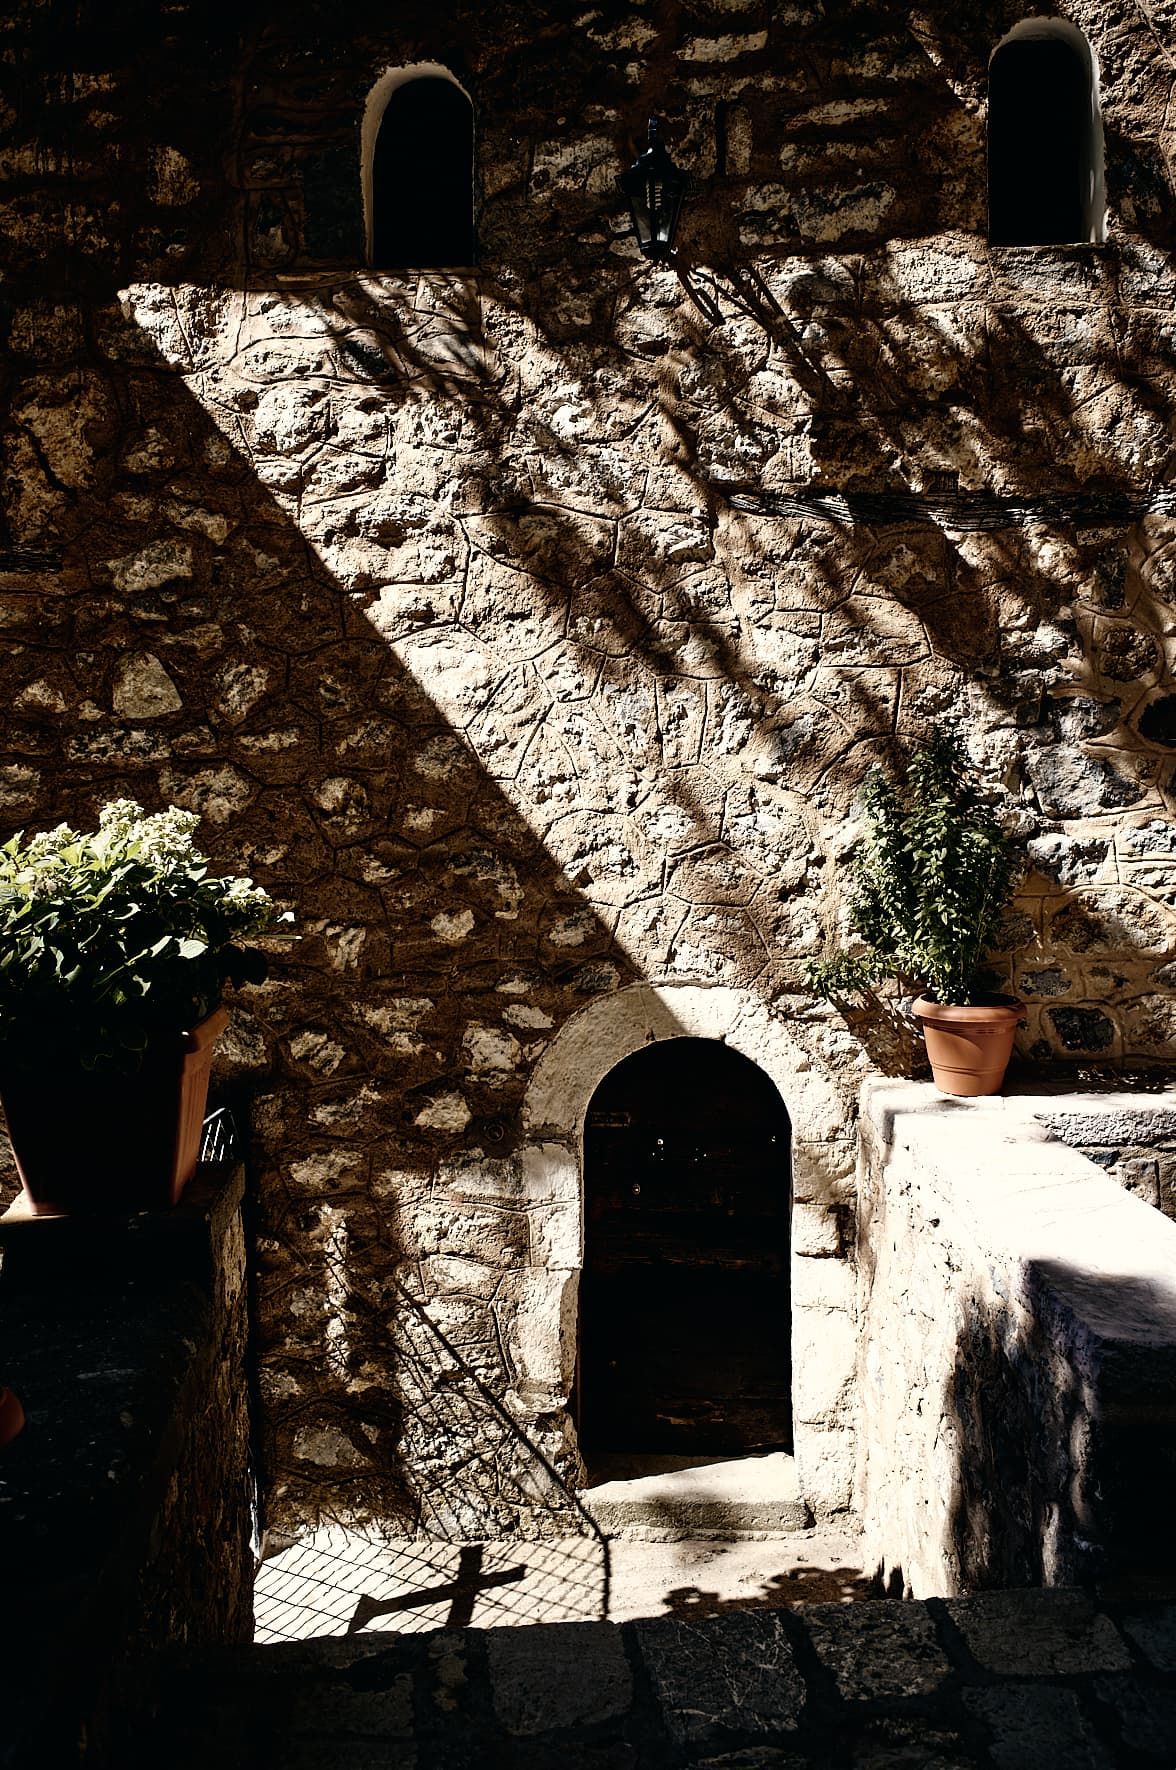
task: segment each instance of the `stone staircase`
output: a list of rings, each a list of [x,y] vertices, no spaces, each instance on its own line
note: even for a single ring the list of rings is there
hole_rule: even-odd
[[[1176,1606],[1101,1607],[1078,1591],[1035,1591],[944,1601],[809,1605],[793,1609],[731,1609],[706,1617],[672,1614],[618,1625],[609,1621],[309,1641],[277,1647],[223,1650],[170,1666],[150,1707],[137,1716],[117,1762],[133,1770],[455,1770],[1064,1770],[1171,1770],[1176,1753]]]

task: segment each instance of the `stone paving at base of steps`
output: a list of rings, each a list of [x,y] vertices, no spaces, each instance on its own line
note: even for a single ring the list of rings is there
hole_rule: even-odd
[[[221,1651],[163,1672],[153,1725],[143,1716],[120,1762],[136,1770],[378,1770],[790,1770],[1172,1770],[1176,1762],[1176,1604],[1100,1605],[1080,1591],[1001,1592],[957,1600],[820,1604],[773,1610],[737,1610],[696,1619],[666,1616],[626,1623],[590,1622],[326,1640]]]
[[[665,1540],[634,1525],[624,1536],[586,1535],[535,1540],[517,1539],[466,1545],[383,1535],[378,1530],[330,1525],[269,1556],[258,1568],[254,1593],[255,1641],[265,1644],[371,1631],[423,1632],[457,1624],[488,1628],[582,1621],[622,1622],[669,1613],[695,1617],[738,1607],[769,1608],[805,1601],[853,1601],[882,1596],[881,1587],[862,1567],[859,1535],[851,1529],[809,1528],[785,1534]]]

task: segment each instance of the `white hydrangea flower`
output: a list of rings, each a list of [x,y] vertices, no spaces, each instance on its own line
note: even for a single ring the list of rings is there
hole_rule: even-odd
[[[130,841],[145,858],[160,864],[175,860],[187,860],[193,857],[193,837],[200,820],[197,814],[172,805],[162,812],[141,818],[130,831]]]
[[[144,816],[143,807],[136,801],[128,799],[119,799],[107,803],[101,810],[99,816],[99,832],[109,839],[111,843],[126,839],[133,828]]]
[[[51,830],[32,837],[25,847],[25,857],[29,860],[43,864],[56,858],[62,849],[76,843],[79,839],[78,835],[70,826],[63,822]]]

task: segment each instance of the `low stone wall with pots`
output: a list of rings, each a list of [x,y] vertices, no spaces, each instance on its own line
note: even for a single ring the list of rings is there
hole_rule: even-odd
[[[1113,1092],[1097,1095],[1062,1094],[1035,1102],[1034,1116],[1054,1137],[1083,1153],[1128,1190],[1176,1221],[1176,1091],[1169,1086],[1158,1088],[1141,1093]]]
[[[1111,1129],[1127,1107],[1061,1095],[965,1101],[946,1098],[925,1084],[872,1080],[863,1089],[861,1178],[858,1232],[860,1434],[857,1485],[868,1563],[917,1598],[1004,1587],[1099,1582],[1104,1589],[1176,1586],[1176,1545],[1164,1476],[1176,1462],[1176,1228],[1051,1133],[1057,1124]],[[1140,1142],[1147,1122],[1147,1096],[1131,1109]]]
[[[128,1217],[27,1219],[16,1206],[0,1223],[0,1307],[5,1379],[22,1396],[26,1429],[0,1453],[0,1560],[8,1593],[19,1594],[19,1621],[10,1609],[0,1684],[0,1761],[13,1770],[112,1765],[110,1738],[125,1705],[140,1703],[152,1660],[164,1646],[241,1643],[252,1637],[251,1485],[245,1373],[246,1307],[241,1170],[204,1168],[176,1210]]]

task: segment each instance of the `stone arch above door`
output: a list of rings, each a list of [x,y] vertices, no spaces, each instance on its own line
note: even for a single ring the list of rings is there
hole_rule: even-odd
[[[561,1028],[536,1067],[523,1106],[523,1133],[538,1140],[579,1143],[590,1098],[605,1076],[625,1058],[652,1040],[687,1037],[721,1040],[762,1068],[778,1088],[792,1120],[794,1144],[794,1179],[798,1201],[831,1204],[848,1201],[855,1149],[850,1103],[802,1037],[807,1028],[776,1015],[750,992],[734,988],[638,984],[595,999]]]

